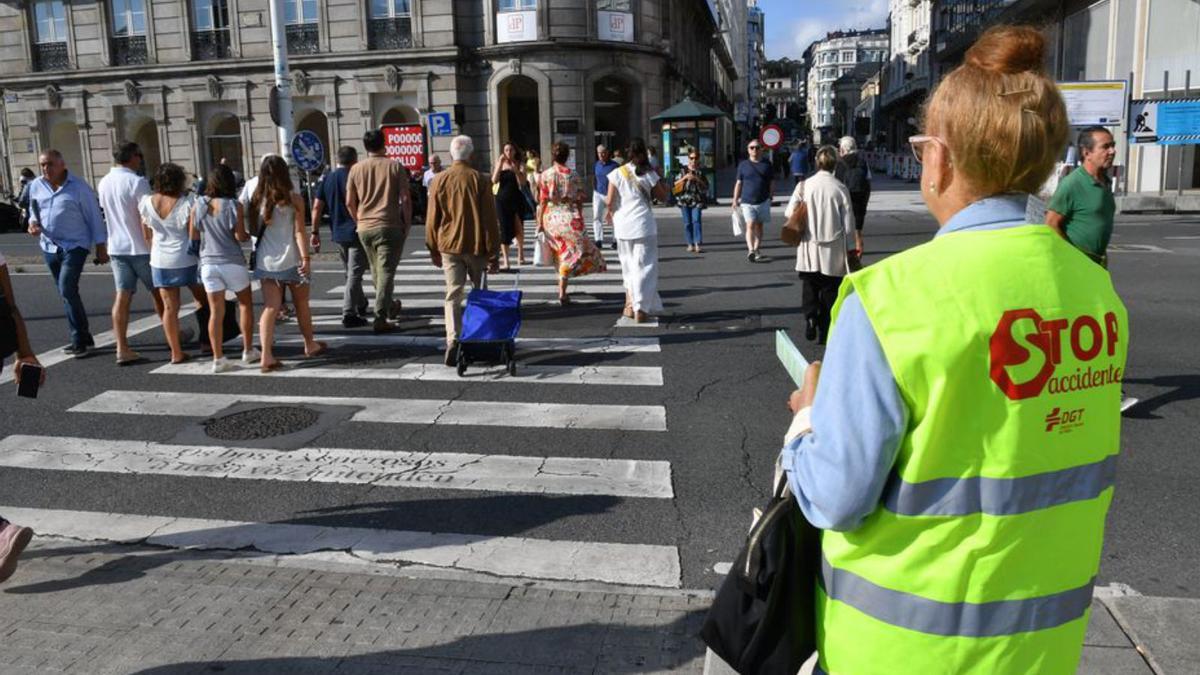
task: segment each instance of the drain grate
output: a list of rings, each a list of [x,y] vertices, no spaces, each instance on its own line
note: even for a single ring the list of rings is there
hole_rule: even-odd
[[[296,433],[317,423],[320,418],[320,412],[296,406],[275,406],[254,408],[203,421],[204,432],[209,438],[225,441],[245,441],[268,438]]]

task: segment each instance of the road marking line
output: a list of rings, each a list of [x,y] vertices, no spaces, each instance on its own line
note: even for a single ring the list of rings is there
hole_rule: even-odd
[[[409,314],[403,317],[398,323],[400,325],[409,325],[414,327],[418,325],[425,326],[445,326],[445,319],[441,316],[417,316]],[[342,323],[341,314],[335,315],[315,315],[312,320],[313,325],[324,327],[332,326],[341,327]],[[326,336],[322,335],[317,339],[326,340]]]
[[[350,368],[323,366],[306,366],[294,361],[292,367],[264,374],[256,363],[249,366],[234,361],[234,370],[219,374],[212,373],[209,362],[192,361],[179,364],[168,364],[151,371],[151,374],[226,377],[249,376],[253,377],[339,379],[350,381],[357,379],[458,382],[489,382],[515,384],[567,384],[633,386],[663,386],[662,368],[645,366],[582,366],[526,364],[518,362],[516,376],[510,376],[503,364],[469,369],[465,377],[459,377],[455,369],[439,364],[411,363],[396,367]]]
[[[265,395],[185,392],[108,390],[71,408],[67,412],[80,413],[208,417],[238,403],[337,405],[362,408],[349,419],[356,422],[429,425],[580,429],[663,432],[667,430],[665,407],[661,406],[545,403],[349,397]]]
[[[503,576],[677,588],[681,585],[679,556],[675,546],[570,541],[468,534],[434,533],[282,523],[262,523],[81,511],[53,510],[1,506],[0,513],[42,535],[66,537],[88,541],[144,542],[149,545],[177,548],[230,550],[251,549],[274,554],[301,554],[322,551],[348,551],[357,564],[423,565],[465,570]]]
[[[421,259],[428,259],[430,255],[427,249],[422,248],[413,251],[408,255],[412,258]],[[615,260],[619,261],[619,255],[618,251],[605,248],[602,253],[606,260]],[[533,247],[530,243],[525,249],[527,253],[533,251]],[[510,254],[510,259],[515,260],[515,255]]]
[[[605,284],[601,283],[593,284],[581,283],[568,286],[568,293],[613,294],[624,294],[625,290],[622,284]],[[433,294],[444,296],[445,292],[444,284],[431,284],[426,285],[410,284],[394,284],[393,289],[393,294]],[[517,289],[526,294],[558,294],[558,288],[556,284],[531,284],[519,285]],[[489,286],[491,290],[511,290],[511,284],[507,284],[500,280],[490,279]],[[375,296],[375,286],[364,284],[363,291],[368,296]],[[341,295],[344,289],[344,285],[338,285],[330,289],[326,293]]]
[[[183,445],[71,437],[15,435],[0,439],[0,466],[39,470],[264,480],[541,494],[614,496],[618,497],[672,499],[670,462],[656,461],[417,452],[330,448],[306,448],[290,451],[214,445]]]
[[[604,337],[600,338],[516,338],[518,351],[554,351],[584,353],[661,353],[661,346],[658,338],[633,337]],[[401,347],[441,350],[445,348],[445,339],[441,336],[421,336],[388,334],[380,335],[363,333],[355,334],[323,335],[320,339],[332,344]],[[303,344],[302,337],[276,338],[276,344]]]
[[[415,309],[436,309],[440,310],[444,308],[444,300],[440,298],[412,298],[406,297],[401,299],[404,310]],[[310,308],[317,309],[341,309],[343,304],[341,299],[320,299],[314,298],[309,301]],[[547,306],[559,304],[557,298],[541,297],[532,297],[530,298],[522,298],[522,306]],[[603,299],[586,296],[571,297],[572,304],[604,304]]]
[[[127,338],[132,338],[155,328],[161,328],[161,322],[157,315],[151,315],[138,319],[129,323],[127,329]],[[60,347],[36,355],[42,367],[49,367],[73,359],[71,355],[64,353]],[[111,330],[93,336],[96,343],[94,349],[98,350],[115,344],[115,334]],[[6,368],[0,375],[0,384],[13,381],[13,372],[11,368]],[[179,315],[181,319],[194,313],[195,307],[189,307],[180,309]],[[98,358],[94,354],[86,358]]]
[[[494,288],[502,290],[504,286],[509,285],[520,277],[521,282],[557,283],[558,277],[557,273],[536,273],[523,272],[510,274],[498,274],[489,276],[489,285]],[[441,285],[444,293],[444,277],[439,270],[433,269],[429,272],[397,273],[394,277],[394,284],[409,282],[424,283]],[[614,283],[622,283],[622,276],[618,273],[602,273],[587,275],[581,280],[589,282],[602,281]],[[373,288],[373,283],[364,280],[364,289]],[[339,294],[344,286],[338,286]],[[580,279],[572,279],[572,281],[579,281]]]

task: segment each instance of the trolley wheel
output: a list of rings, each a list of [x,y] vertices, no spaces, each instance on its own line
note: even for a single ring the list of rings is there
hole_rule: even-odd
[[[515,376],[517,369],[517,364],[515,358],[510,356],[507,363],[507,371],[510,376]]]
[[[507,370],[510,376],[515,376],[517,368],[515,357],[515,349],[513,344],[509,343],[505,348]]]

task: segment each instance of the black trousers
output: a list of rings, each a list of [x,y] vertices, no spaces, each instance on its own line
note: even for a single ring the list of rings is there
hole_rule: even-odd
[[[799,272],[799,277],[802,283],[801,311],[818,325],[818,340],[823,343],[827,338],[831,321],[831,312],[836,300],[843,277],[828,276],[818,272]]]

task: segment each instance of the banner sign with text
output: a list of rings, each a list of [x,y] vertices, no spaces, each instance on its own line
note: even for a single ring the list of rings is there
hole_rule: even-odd
[[[403,124],[401,125],[386,125],[380,128],[385,138],[385,152],[387,157],[397,161],[412,173],[418,172],[424,164],[424,128],[418,124]]]
[[[508,11],[496,13],[497,43],[503,43],[537,41],[537,10],[525,10],[523,11]]]
[[[1127,100],[1126,82],[1122,80],[1104,81],[1058,82],[1058,87],[1066,105],[1069,121],[1072,126],[1121,126],[1125,117]]]
[[[1130,135],[1130,143],[1137,144],[1180,145],[1193,145],[1200,144],[1200,100],[1158,100],[1135,100],[1131,102],[1130,111],[1131,122]]]
[[[597,34],[599,39],[605,41],[634,42],[633,17],[632,13],[601,10],[597,12]]]

